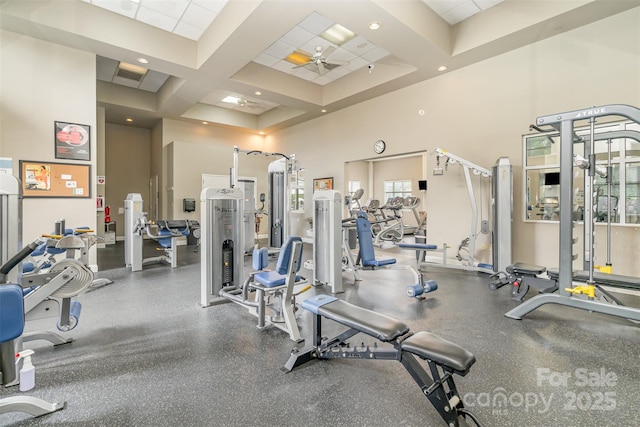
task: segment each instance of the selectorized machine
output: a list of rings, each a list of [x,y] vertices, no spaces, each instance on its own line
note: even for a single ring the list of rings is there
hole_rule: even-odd
[[[178,239],[189,235],[193,230],[197,229],[198,224],[193,224],[187,220],[167,220],[149,221],[143,209],[143,201],[140,193],[129,193],[125,201],[125,265],[133,271],[141,271],[144,265],[161,262],[167,263],[173,268],[177,268]],[[143,258],[143,241],[145,235],[154,240],[164,249],[164,256]]]
[[[314,284],[328,284],[331,288],[333,294],[343,293],[342,272],[342,249],[344,241],[341,216],[343,199],[339,191],[333,190],[319,190],[314,193],[313,200],[313,226],[314,234],[313,257]]]
[[[229,301],[219,294],[224,287],[235,286],[241,286],[243,279],[243,252],[241,247],[242,237],[242,206],[243,194],[238,188],[208,188],[201,192],[201,305],[205,307]]]

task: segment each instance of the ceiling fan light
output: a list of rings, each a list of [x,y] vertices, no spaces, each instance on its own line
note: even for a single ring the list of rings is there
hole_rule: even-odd
[[[321,37],[339,46],[343,44],[356,37],[355,33],[339,24],[335,24],[320,35]]]
[[[302,51],[297,50],[289,54],[285,59],[285,60],[296,65],[300,65],[305,64],[311,61],[311,57]]]

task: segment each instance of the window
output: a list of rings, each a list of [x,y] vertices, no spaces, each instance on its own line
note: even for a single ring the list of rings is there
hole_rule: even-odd
[[[632,139],[596,140],[592,147],[595,155],[596,165],[610,174],[610,179],[596,175],[593,185],[593,195],[594,217],[597,222],[606,222],[610,215],[612,223],[629,224],[640,223],[640,142]],[[557,133],[548,133],[524,136],[525,182],[525,220],[557,220],[559,211],[559,138]],[[585,171],[574,166],[573,213],[574,220],[584,220]],[[640,125],[628,121],[596,125],[595,133],[629,130],[640,131]],[[577,139],[574,144],[574,153],[584,157],[584,143]],[[588,135],[590,130],[586,128],[576,128],[576,136]]]
[[[352,196],[355,192],[356,191],[361,188],[361,181],[349,181],[348,184],[348,192],[349,196]]]
[[[412,192],[411,184],[411,180],[398,180],[394,181],[384,181],[384,193],[385,201],[395,197],[404,197],[411,196]]]

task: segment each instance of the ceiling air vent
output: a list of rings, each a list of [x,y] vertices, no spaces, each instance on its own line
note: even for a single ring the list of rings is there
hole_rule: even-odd
[[[118,68],[116,72],[116,77],[120,77],[138,82],[140,82],[146,74],[148,70],[146,68],[139,66],[122,62],[120,62]]]

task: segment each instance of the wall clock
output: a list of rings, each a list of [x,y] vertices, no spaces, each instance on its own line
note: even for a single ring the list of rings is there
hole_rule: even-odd
[[[374,143],[374,149],[375,153],[380,154],[384,152],[386,147],[386,145],[385,141],[381,140],[379,140]]]

